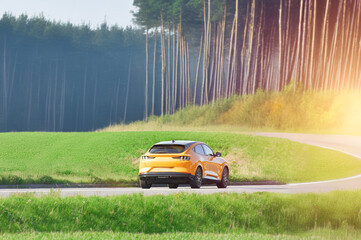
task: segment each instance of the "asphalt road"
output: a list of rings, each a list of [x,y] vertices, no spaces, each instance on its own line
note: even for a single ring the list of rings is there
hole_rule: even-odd
[[[11,195],[25,193],[33,193],[36,195],[46,195],[51,192],[55,192],[63,197],[78,195],[87,196],[111,196],[125,194],[141,193],[145,195],[152,195],[161,194],[165,195],[182,192],[189,193],[205,194],[222,193],[242,193],[265,192],[288,193],[319,193],[337,190],[342,190],[361,189],[361,173],[359,175],[347,178],[320,182],[304,183],[281,185],[259,185],[237,186],[230,186],[226,189],[219,189],[215,186],[206,186],[199,189],[192,189],[186,186],[175,189],[169,189],[166,187],[154,187],[150,189],[132,188],[59,188],[54,190],[46,188],[20,189],[0,189],[0,197],[7,197]],[[361,136],[326,135],[302,134],[278,133],[255,133],[255,135],[273,137],[285,138],[294,141],[340,151],[358,158],[361,160]]]

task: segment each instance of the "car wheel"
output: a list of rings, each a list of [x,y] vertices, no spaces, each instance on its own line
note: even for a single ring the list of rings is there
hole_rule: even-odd
[[[140,180],[140,185],[142,189],[150,189],[152,185],[153,184],[149,182],[144,180]]]
[[[218,188],[226,188],[228,186],[229,182],[229,171],[227,167],[225,167],[222,174],[222,178],[221,181],[217,182],[217,184],[216,184]]]
[[[174,189],[178,188],[179,184],[168,184],[168,186],[170,189]]]
[[[190,183],[191,188],[200,188],[202,184],[202,169],[199,167],[198,167],[195,174],[194,178]]]

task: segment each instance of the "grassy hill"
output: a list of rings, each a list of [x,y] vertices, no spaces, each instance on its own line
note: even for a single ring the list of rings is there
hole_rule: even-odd
[[[180,110],[173,114],[160,117],[150,116],[147,121],[139,121],[126,125],[122,124],[112,125],[101,131],[117,131],[170,130],[225,131],[277,131],[300,132],[325,133],[352,134],[361,134],[361,93],[353,91],[335,92],[304,92],[300,90],[295,92],[291,84],[281,92],[274,92],[274,93],[259,91],[254,95],[244,96],[234,96],[228,99],[221,99],[208,105],[200,106],[190,105],[184,109]]]
[[[230,175],[231,181],[242,181],[269,180],[288,183],[327,180],[351,176],[361,173],[361,162],[357,159],[339,152],[315,147],[281,139],[262,137],[240,134],[200,132],[100,132],[78,133],[0,133],[0,184],[51,183],[138,183],[138,160],[154,143],[165,140],[177,139],[202,141],[207,143],[216,151],[222,152],[224,157],[230,162],[231,170]]]

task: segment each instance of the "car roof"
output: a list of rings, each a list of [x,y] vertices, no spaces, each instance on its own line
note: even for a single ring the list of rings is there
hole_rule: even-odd
[[[175,142],[171,141],[165,141],[159,142],[155,144],[154,145],[154,146],[159,145],[173,145],[171,144],[178,145],[182,145],[186,147],[187,148],[196,143],[202,143],[198,141],[193,141],[177,140],[173,141]]]

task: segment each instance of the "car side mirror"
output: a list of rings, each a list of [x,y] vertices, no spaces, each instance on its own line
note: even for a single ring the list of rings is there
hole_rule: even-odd
[[[220,152],[216,152],[215,156],[217,157],[221,157],[222,154]]]

